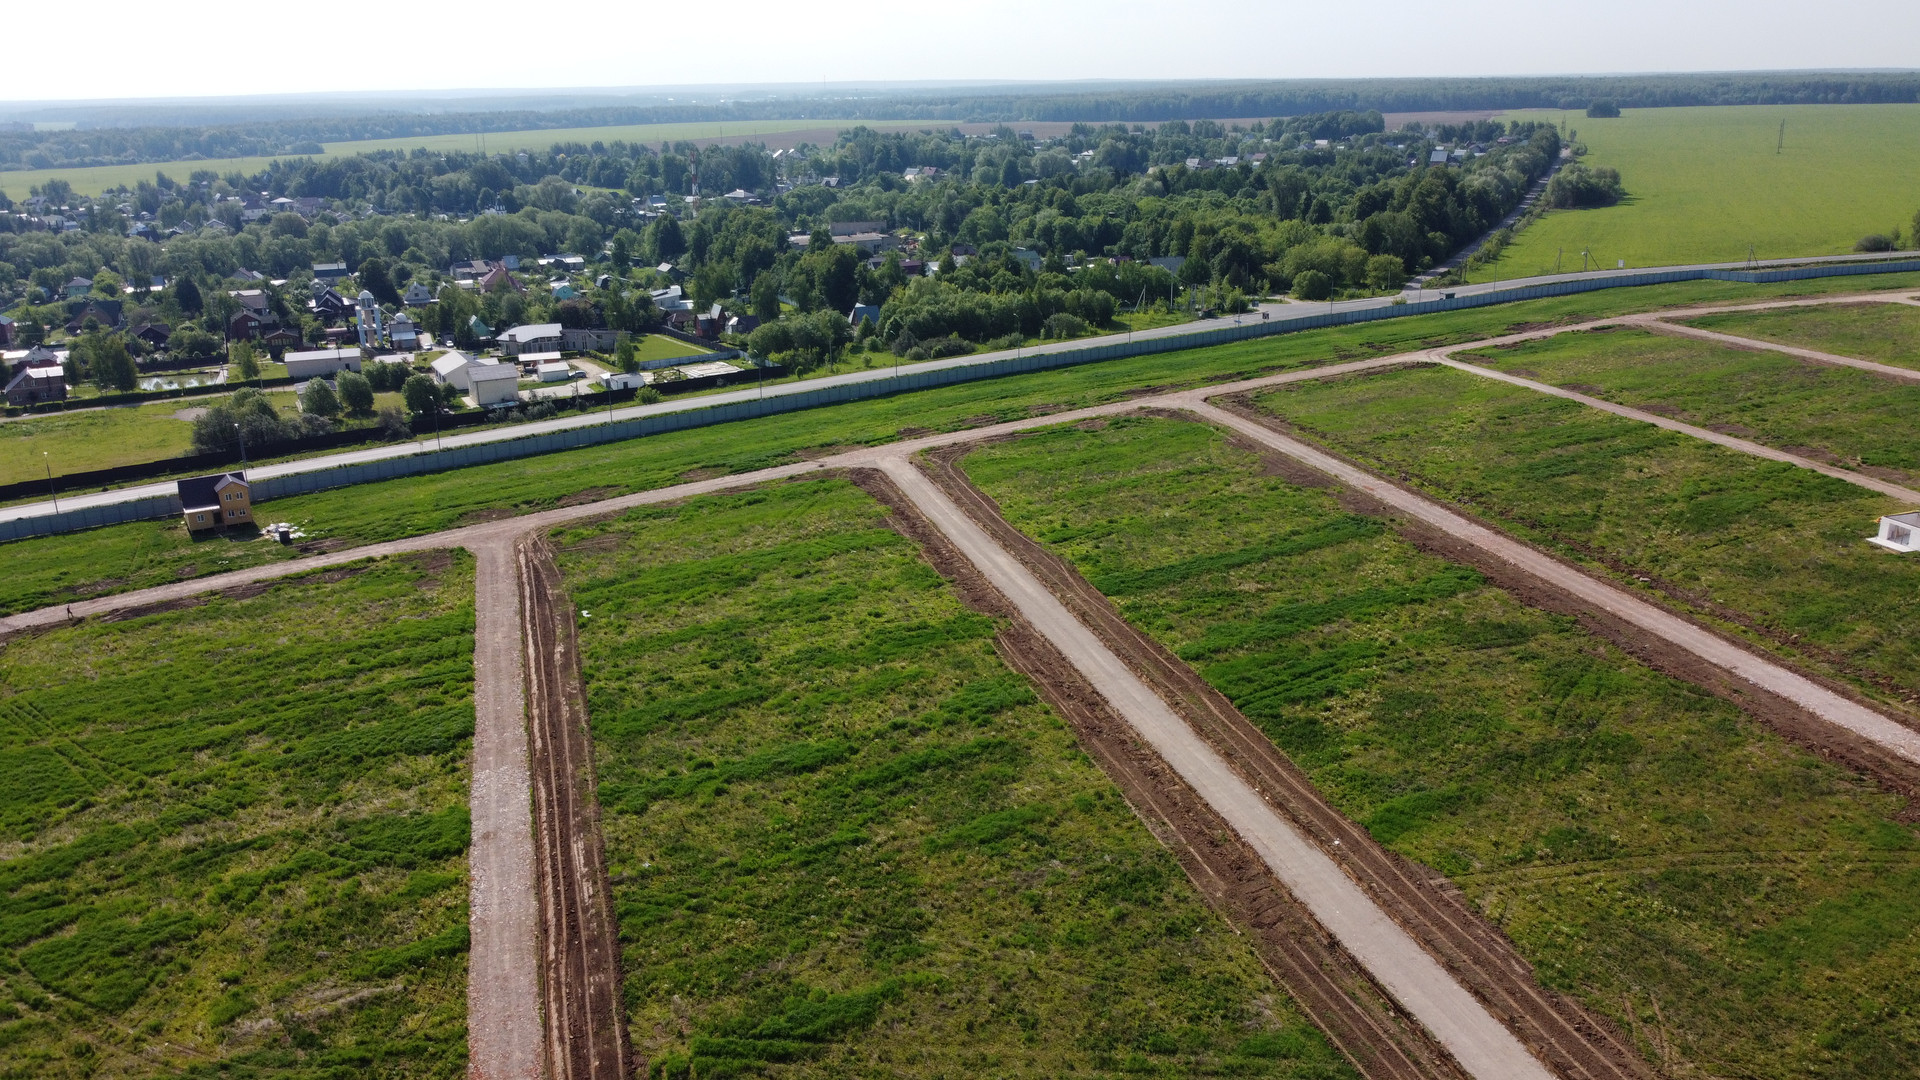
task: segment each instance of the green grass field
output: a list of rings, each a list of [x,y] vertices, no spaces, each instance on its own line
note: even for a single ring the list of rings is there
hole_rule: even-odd
[[[1889,379],[1853,369],[1809,363],[1776,353],[1738,350],[1631,329],[1612,329],[1602,332],[1572,333],[1520,346],[1459,355],[1466,360],[1760,442],[1820,460],[1907,482],[1920,478],[1920,385]]]
[[[1920,309],[1894,304],[1852,304],[1715,315],[1686,321],[1692,326],[1903,367],[1920,368]]]
[[[1353,1074],[1266,975],[1246,940],[1210,912],[1179,868],[1024,680],[1001,664],[992,644],[995,620],[970,612],[909,541],[886,528],[884,510],[849,482],[830,478],[693,501],[555,534],[580,622],[582,655],[633,1042],[655,1077],[772,1076],[1054,1077],[1076,1075],[1348,1077]]]
[[[261,595],[114,622],[90,622],[6,641],[0,652],[0,1077],[14,1078],[119,1077],[461,1077],[465,1071],[467,756],[473,721],[471,698],[472,569],[466,557],[440,555],[372,563],[277,584]]]
[[[508,468],[481,467],[365,485],[261,504],[262,520],[295,522],[313,538],[358,544],[434,531],[502,512],[541,509],[566,498],[601,497],[665,486],[690,478],[747,471],[790,461],[802,451],[887,442],[913,432],[952,430],[1122,399],[1147,388],[1197,385],[1331,361],[1473,340],[1525,323],[1587,319],[1657,307],[1790,294],[1917,286],[1915,274],[1758,287],[1719,282],[1620,290],[1277,337],[1239,345],[1160,354],[942,388],[520,460]],[[188,540],[177,522],[135,523],[4,544],[10,573],[0,580],[0,612],[13,612],[291,557],[298,551],[262,541]]]
[[[877,129],[938,127],[937,122],[917,121],[770,120],[762,121],[701,122],[492,132],[485,135],[462,134],[326,143],[322,155],[282,155],[286,157],[316,156],[325,159],[389,150],[480,151],[495,153],[546,149],[561,142],[638,142],[656,146],[663,141],[696,140],[848,127],[860,122]],[[210,169],[224,175],[235,170],[250,175],[265,168],[275,157],[242,157],[225,159],[185,160],[157,163],[0,172],[0,191],[17,200],[27,197],[30,188],[53,178],[67,179],[78,195],[96,195],[112,187],[132,187],[140,180],[152,181],[157,170],[183,182],[195,170]]]
[[[641,362],[653,360],[670,359],[692,355],[706,354],[712,350],[659,334],[649,334],[635,341],[636,359]]]
[[[1638,588],[1659,590],[1667,600],[1819,671],[1847,679],[1884,700],[1905,698],[1920,690],[1920,645],[1904,629],[1920,612],[1920,564],[1865,543],[1880,515],[1904,508],[1889,498],[1813,472],[1760,459],[1566,401],[1448,369],[1425,368],[1281,388],[1256,400],[1308,436],[1379,472],[1394,476]]]
[[[1911,178],[1920,167],[1920,105],[1742,106],[1627,110],[1619,119],[1595,120],[1578,113],[1532,111],[1509,114],[1508,119],[1563,120],[1590,149],[1589,163],[1618,169],[1630,197],[1614,207],[1552,212],[1519,234],[1501,258],[1472,276],[1477,281],[1516,278],[1582,267],[1581,251],[1590,250],[1600,266],[1611,268],[1621,259],[1629,267],[1746,260],[1750,251],[1762,259],[1845,253],[1864,235],[1908,228],[1920,200]],[[1786,121],[1785,150],[1776,154],[1782,120]]]
[[[1650,670],[1566,619],[1527,608],[1468,569],[1419,552],[1376,520],[1345,513],[1331,492],[1292,486],[1203,424],[1144,417],[1094,431],[1064,429],[975,451],[962,464],[1019,527],[1074,563],[1136,625],[1182,656],[1272,737],[1330,799],[1390,848],[1447,874],[1511,936],[1548,985],[1574,994],[1627,1030],[1664,1075],[1873,1078],[1920,1070],[1920,902],[1920,838],[1896,819],[1902,800],[1782,742],[1729,704]]]

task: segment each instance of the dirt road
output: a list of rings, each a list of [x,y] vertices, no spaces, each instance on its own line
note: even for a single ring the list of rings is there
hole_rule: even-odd
[[[1404,514],[1469,543],[1611,615],[1682,648],[1721,669],[1800,706],[1832,724],[1890,750],[1909,762],[1920,763],[1920,732],[1915,731],[1674,614],[1594,578],[1531,547],[1459,515],[1433,501],[1389,483],[1331,455],[1278,432],[1254,420],[1217,407],[1190,394],[1183,405],[1209,422],[1225,427],[1350,486]]]
[[[1072,665],[1199,796],[1248,843],[1294,896],[1448,1051],[1469,1075],[1484,1080],[1543,1080],[1553,1075],[1518,1039],[1398,925],[1315,844],[1283,817],[1015,559],[992,539],[904,457],[884,459],[879,466],[913,503]]]
[[[515,545],[524,610],[535,851],[540,904],[539,939],[549,1080],[624,1080],[629,1074],[629,1050],[621,983],[617,935],[614,928],[573,611],[544,533],[525,536]]]
[[[499,541],[476,545],[475,731],[472,749],[470,879],[470,931],[468,1024],[469,1080],[542,1080],[542,1043],[536,938],[539,915],[535,902],[535,875],[522,669],[522,600],[511,546]]]

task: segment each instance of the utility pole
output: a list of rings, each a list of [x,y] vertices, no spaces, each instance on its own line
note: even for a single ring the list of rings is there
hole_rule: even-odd
[[[240,424],[236,422],[234,425],[239,443],[242,458],[243,472],[247,465],[247,457],[244,442],[244,433]]]
[[[49,490],[55,512],[59,512],[56,492],[50,466],[50,456],[48,452],[43,451],[43,462],[45,466],[49,483]]]
[[[1783,153],[1784,143],[1784,133],[1786,122],[1783,118],[1780,124],[1779,133],[1776,149],[1776,155]]]

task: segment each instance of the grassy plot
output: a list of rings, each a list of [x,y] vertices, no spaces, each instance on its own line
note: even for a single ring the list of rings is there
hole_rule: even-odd
[[[642,337],[635,341],[636,359],[641,362],[677,358],[685,356],[706,354],[712,350],[659,334],[650,334]]]
[[[1466,360],[1785,449],[1817,459],[1911,482],[1920,473],[1920,384],[1893,380],[1849,368],[1808,363],[1782,354],[1741,350],[1630,329],[1574,333],[1460,357]]]
[[[1140,417],[1095,432],[1066,429],[974,451],[962,464],[1016,525],[1074,563],[1134,624],[1181,655],[1273,738],[1336,804],[1387,846],[1450,875],[1511,937],[1547,982],[1613,1017],[1669,1075],[1871,1077],[1911,1074],[1919,1068],[1920,840],[1893,819],[1901,801],[1784,743],[1724,702],[1657,674],[1563,618],[1526,607],[1467,568],[1421,553],[1374,520],[1345,512],[1329,491],[1292,486],[1202,424]]]
[[[1902,367],[1920,368],[1920,309],[1898,304],[1866,303],[1783,309],[1704,316],[1686,321],[1691,326]]]
[[[1288,386],[1256,399],[1310,436],[1366,465],[1467,507],[1516,533],[1661,588],[1671,599],[1757,636],[1769,646],[1800,655],[1810,664],[1908,697],[1920,690],[1920,646],[1904,630],[1920,608],[1920,565],[1864,543],[1879,515],[1901,508],[1888,498],[1803,469],[1765,461],[1570,402],[1447,369],[1411,369],[1371,377]]]
[[[471,729],[471,562],[442,554],[366,565],[280,584],[259,595],[111,623],[88,622],[0,646],[0,1077],[457,1077],[465,1071],[467,758]]]
[[[959,429],[1122,399],[1147,388],[1203,384],[1345,359],[1480,339],[1520,324],[1591,318],[1660,306],[1784,294],[1788,289],[1705,282],[1648,289],[1628,289],[1283,336],[1236,345],[1165,353],[961,385],[554,454],[514,462],[378,483],[261,504],[261,520],[296,522],[312,537],[357,544],[430,532],[500,513],[545,508],[565,498],[600,497],[666,486],[687,477],[747,471],[792,460],[799,452],[826,447],[887,442],[908,433]],[[9,573],[0,583],[0,612],[12,612],[290,557],[291,550],[273,545],[188,540],[177,522],[130,524],[5,544]],[[1803,292],[1914,286],[1920,275],[1796,283]]]
[[[1573,113],[1523,111],[1512,118],[1563,120],[1590,149],[1589,164],[1618,169],[1629,197],[1615,207],[1554,211],[1518,235],[1500,259],[1474,276],[1473,280],[1499,280],[1581,268],[1583,250],[1605,269],[1624,259],[1626,267],[1743,261],[1751,254],[1763,259],[1846,253],[1862,236],[1905,228],[1915,211],[1911,178],[1920,161],[1920,104],[1733,106],[1629,110],[1619,119],[1597,120]]]
[[[50,468],[55,478],[72,473],[168,458],[191,453],[192,425],[175,414],[220,399],[210,398],[199,401],[163,401],[127,408],[96,409],[19,418],[0,423],[0,485],[43,479]]]
[[[825,478],[636,512],[609,525],[558,531],[562,566],[581,616],[581,646],[634,1044],[657,1076],[1033,1076],[1092,1075],[1340,1077],[1352,1073],[1267,978],[1247,942],[1209,912],[1195,890],[1062,725],[995,653],[993,620],[970,612],[910,543],[884,527],[883,509],[847,481]]]

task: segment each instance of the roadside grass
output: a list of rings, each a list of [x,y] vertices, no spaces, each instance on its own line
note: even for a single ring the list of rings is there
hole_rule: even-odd
[[[68,475],[192,454],[192,423],[175,415],[183,411],[208,408],[241,387],[235,386],[220,394],[145,403],[141,405],[27,416],[0,423],[0,485],[44,479],[50,465],[59,495],[71,490],[58,482]],[[264,395],[283,415],[299,413],[298,394],[290,389],[265,391]],[[378,422],[374,416],[351,417],[342,415],[336,422],[343,429],[370,428]],[[403,397],[396,391],[375,394],[375,409],[403,406]],[[263,448],[249,447],[253,464],[288,459],[258,452]]]
[[[881,1075],[1047,1077],[1075,1075],[1351,1077],[1352,1071],[1269,979],[1246,940],[1210,912],[1178,867],[1027,683],[997,658],[994,620],[969,611],[911,543],[885,527],[885,510],[844,479],[826,477],[640,510],[609,523],[554,531],[575,607],[634,1046],[654,1077]]]
[[[471,732],[472,564],[461,554],[383,561],[281,583],[261,595],[113,622],[89,621],[0,645],[0,1077],[283,1076],[459,1077],[465,1070],[467,774]]]
[[[1919,1067],[1920,839],[1896,818],[1901,800],[1782,741],[1727,703],[1651,670],[1562,617],[1531,609],[1469,569],[1420,552],[1375,520],[1347,514],[1328,490],[1298,487],[1267,473],[1260,460],[1200,423],[1138,417],[1095,431],[1063,429],[978,449],[961,463],[1017,526],[1075,564],[1134,624],[1182,656],[1274,739],[1330,799],[1390,848],[1449,875],[1514,941],[1544,981],[1616,1020],[1663,1073],[1780,1078],[1909,1076]]]
[[[1737,349],[1627,328],[1566,334],[1513,347],[1459,354],[1459,358],[1784,449],[1826,462],[1909,483],[1920,477],[1920,386],[1848,368],[1811,363],[1780,354]]]
[[[1629,197],[1611,208],[1553,211],[1517,235],[1500,258],[1470,278],[1480,282],[1554,273],[1557,259],[1566,270],[1579,270],[1584,250],[1604,269],[1623,259],[1627,267],[1744,261],[1751,254],[1762,259],[1846,253],[1862,236],[1906,227],[1914,211],[1910,178],[1920,166],[1920,105],[1806,105],[1631,109],[1617,119],[1600,120],[1554,110],[1508,113],[1508,119],[1564,121],[1589,148],[1588,164],[1618,169]],[[1782,121],[1786,123],[1784,145],[1777,153]]]
[[[1837,304],[1833,305],[1705,316],[1684,321],[1687,325],[1906,368],[1920,368],[1920,309],[1898,304]]]
[[[1570,402],[1443,368],[1422,368],[1358,378],[1298,384],[1260,395],[1256,403],[1313,439],[1373,470],[1455,503],[1520,536],[1612,573],[1627,587],[1659,590],[1666,599],[1826,674],[1848,679],[1870,693],[1910,701],[1920,689],[1920,645],[1905,630],[1920,612],[1920,564],[1865,543],[1880,515],[1902,509],[1894,500],[1810,471],[1759,459]]]
[[[435,474],[357,486],[260,504],[260,520],[295,522],[313,539],[352,546],[425,533],[503,514],[666,486],[694,477],[744,472],[792,461],[799,455],[835,447],[886,443],[914,433],[956,430],[1125,399],[1147,390],[1209,384],[1330,362],[1475,340],[1523,326],[1597,318],[1667,306],[1793,294],[1784,286],[1754,287],[1718,281],[1654,288],[1616,290],[1267,338],[1235,345],[1171,352],[976,382]],[[293,557],[300,551],[264,542],[191,541],[176,521],[134,523],[0,544],[10,572],[0,583],[0,613],[10,613]],[[1920,287],[1920,274],[1791,283],[1804,292]]]

